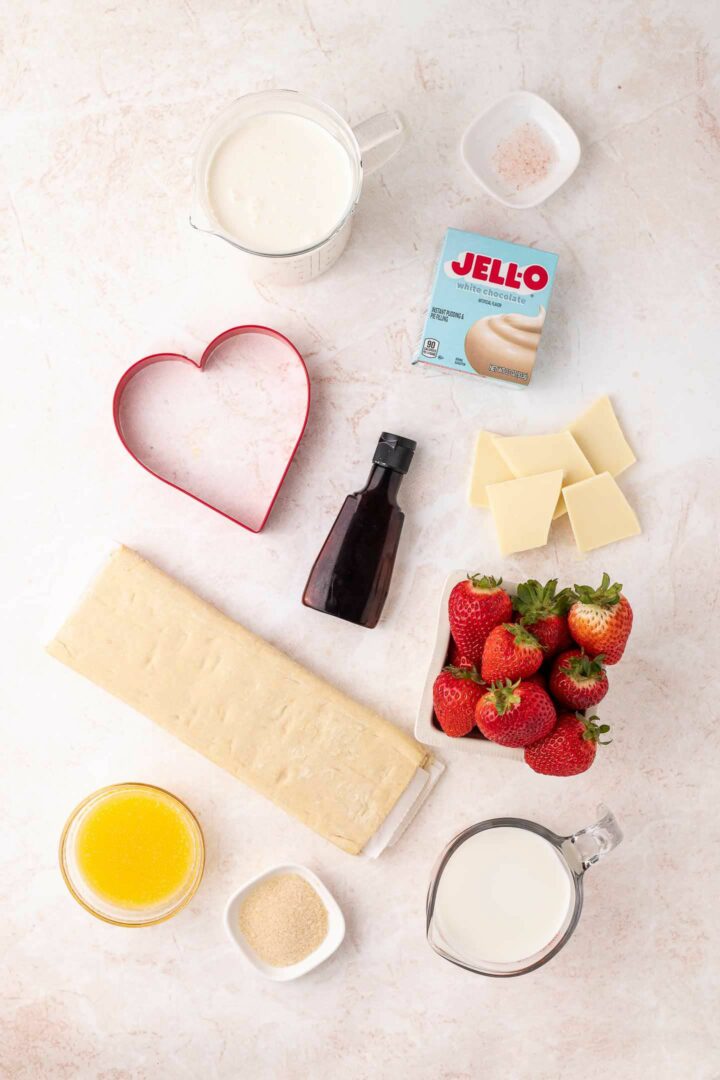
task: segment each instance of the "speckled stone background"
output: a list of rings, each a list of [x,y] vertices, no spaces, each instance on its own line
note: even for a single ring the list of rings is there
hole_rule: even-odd
[[[717,611],[718,290],[720,135],[717,46],[720,10],[708,0],[677,2],[379,2],[196,0],[113,3],[16,1],[3,6],[0,137],[3,356],[0,574],[1,664],[0,1074],[17,1079],[173,1080],[177,1078],[459,1080],[710,1080],[720,1075],[718,1028]],[[433,638],[437,598],[449,568],[594,581],[606,567],[624,586],[636,610],[636,630],[602,713],[616,735],[589,774],[563,782],[539,777],[512,761],[489,762],[453,748],[444,780],[400,844],[376,862],[353,860],[294,823],[221,771],[42,654],[42,630],[48,599],[74,541],[95,534],[126,541],[292,655],[410,730]],[[257,289],[242,276],[234,250],[188,227],[191,155],[206,121],[243,92],[274,86],[302,88],[329,101],[354,123],[385,107],[402,110],[412,132],[403,154],[367,182],[350,248],[334,270],[305,289]],[[308,360],[315,395],[308,433],[266,533],[255,537],[157,483],[126,457],[112,430],[110,401],[117,376],[137,357],[163,348],[198,353],[229,324],[267,322],[291,336]],[[435,857],[456,830],[493,814],[527,815],[563,832],[588,824],[602,798],[625,827],[626,842],[588,875],[584,918],[572,942],[550,966],[523,979],[500,982],[474,977],[439,960],[423,941],[424,891]],[[475,429],[536,433],[561,426],[603,391],[611,394],[640,460],[621,480],[643,523],[643,536],[580,560],[565,521],[555,526],[548,549],[501,561],[486,517],[465,507],[464,490]],[[92,788],[128,778],[169,786],[196,809],[207,835],[208,873],[196,900],[178,919],[148,931],[123,931],[94,921],[71,901],[58,874],[55,845],[68,810]],[[561,258],[536,379],[526,393],[410,367],[441,235],[450,225],[556,250]],[[382,625],[368,633],[301,608],[299,598],[309,566],[345,493],[360,485],[382,428],[417,437],[420,446],[402,495],[408,521]],[[220,917],[227,896],[249,875],[285,859],[307,862],[332,888],[348,917],[347,942],[331,962],[292,986],[260,981],[226,940]],[[522,87],[542,93],[566,115],[583,143],[582,165],[564,189],[538,210],[509,212],[482,195],[459,161],[459,139],[470,119],[504,93]],[[262,446],[239,449],[238,484]],[[284,417],[281,391],[268,416],[268,439]]]

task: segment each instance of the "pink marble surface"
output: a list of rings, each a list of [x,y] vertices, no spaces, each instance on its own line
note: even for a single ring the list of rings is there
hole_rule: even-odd
[[[700,0],[636,4],[473,2],[333,4],[330,0],[102,5],[19,1],[4,8],[0,177],[4,383],[0,399],[3,512],[0,568],[3,656],[0,696],[3,843],[0,849],[0,1075],[15,1078],[343,1078],[669,1080],[719,1076],[718,967],[717,675],[711,627],[717,622],[718,180],[720,160],[716,5]],[[410,729],[433,636],[437,595],[448,569],[458,565],[522,577],[596,578],[605,567],[624,584],[638,616],[628,660],[614,672],[606,711],[616,739],[588,775],[555,783],[514,764],[451,754],[447,776],[400,845],[373,864],[336,851],[151,724],[43,656],[42,621],[69,544],[91,533],[130,543],[256,631]],[[413,131],[405,152],[368,183],[349,250],[332,272],[305,289],[257,289],[241,275],[233,249],[188,227],[191,155],[207,117],[240,93],[273,86],[300,87],[329,100],[354,123],[383,108],[400,108]],[[266,534],[254,537],[147,477],[123,452],[112,429],[110,403],[115,380],[134,359],[161,348],[197,354],[223,327],[265,321],[286,333],[307,356],[315,395],[310,427]],[[616,811],[627,840],[588,877],[585,916],[571,944],[549,967],[523,979],[500,983],[471,976],[437,959],[422,937],[425,885],[436,855],[456,830],[492,814],[526,815],[562,832],[589,823],[601,798]],[[470,450],[476,428],[528,433],[560,427],[602,391],[611,394],[640,458],[622,482],[643,523],[643,536],[581,560],[562,521],[545,550],[500,560],[486,519],[463,502]],[[197,810],[209,843],[207,876],[193,904],[176,920],[147,931],[124,931],[97,923],[72,903],[57,872],[56,843],[67,811],[92,788],[126,778],[169,786]],[[535,384],[527,394],[410,368],[441,233],[452,224],[558,251],[559,271]],[[367,633],[303,609],[298,601],[309,566],[344,494],[362,482],[378,434],[384,427],[418,438],[419,450],[403,491],[407,523],[391,595],[380,627]],[[346,912],[348,939],[333,960],[295,985],[272,985],[251,974],[223,934],[224,900],[244,879],[276,861],[306,862],[324,878]],[[459,136],[476,112],[518,86],[545,94],[579,131],[583,162],[567,187],[537,211],[511,212],[483,197],[459,163]]]

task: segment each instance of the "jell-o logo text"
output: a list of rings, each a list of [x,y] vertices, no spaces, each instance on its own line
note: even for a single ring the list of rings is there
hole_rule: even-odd
[[[468,278],[521,291],[542,291],[549,283],[549,273],[542,265],[534,264],[522,267],[513,262],[503,263],[502,260],[479,253],[469,252],[462,252],[457,259],[444,264],[447,275],[456,278]]]

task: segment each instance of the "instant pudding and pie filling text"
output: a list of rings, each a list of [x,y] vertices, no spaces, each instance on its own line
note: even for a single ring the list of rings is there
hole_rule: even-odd
[[[554,254],[468,232],[448,229],[437,270],[419,352],[418,361],[520,385],[528,385],[531,379],[548,308],[558,256]]]

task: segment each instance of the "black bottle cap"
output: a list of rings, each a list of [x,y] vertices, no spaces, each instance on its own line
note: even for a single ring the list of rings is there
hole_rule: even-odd
[[[386,432],[382,432],[373,459],[373,463],[386,467],[403,474],[408,472],[417,444],[414,440]]]

